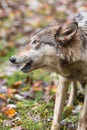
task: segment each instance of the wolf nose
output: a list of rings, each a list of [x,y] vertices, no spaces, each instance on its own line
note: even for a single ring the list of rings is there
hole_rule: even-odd
[[[12,63],[16,63],[16,58],[15,57],[11,57],[10,60]]]

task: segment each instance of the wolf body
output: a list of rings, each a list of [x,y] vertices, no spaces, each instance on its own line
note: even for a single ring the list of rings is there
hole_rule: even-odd
[[[57,90],[56,95],[55,107],[54,112],[54,116],[51,130],[59,130],[60,128],[60,124],[61,114],[63,110],[69,84],[72,82],[70,81],[76,81],[87,82],[87,27],[86,25],[84,29],[78,25],[80,24],[80,23],[77,17],[76,17],[72,23],[63,26],[55,25],[49,26],[45,28],[41,29],[41,30],[34,34],[30,40],[30,44],[28,45],[23,49],[15,55],[11,57],[10,61],[16,64],[24,63],[26,64],[22,67],[22,71],[26,73],[27,72],[29,72],[39,68],[45,68],[57,73],[60,75],[61,75],[60,78],[59,84],[60,89]],[[85,89],[85,98],[84,103],[83,110],[80,117],[77,130],[86,130],[87,128],[87,84],[86,82]]]

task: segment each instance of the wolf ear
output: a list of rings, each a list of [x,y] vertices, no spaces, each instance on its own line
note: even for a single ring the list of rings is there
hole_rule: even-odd
[[[75,35],[77,31],[78,27],[77,23],[72,23],[64,27],[60,27],[57,31],[56,36],[55,34],[56,41],[58,41],[59,42],[61,46],[66,46],[71,40],[71,38],[72,40]]]

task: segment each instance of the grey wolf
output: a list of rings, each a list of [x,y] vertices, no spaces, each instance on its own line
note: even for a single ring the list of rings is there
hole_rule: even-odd
[[[51,130],[59,130],[60,128],[60,124],[61,116],[64,106],[66,98],[66,96],[69,84],[73,81],[76,82],[74,81],[86,82],[85,89],[85,96],[83,108],[78,122],[78,126],[77,130],[86,130],[87,128],[87,26],[85,26],[85,28],[78,26],[81,24],[80,23],[77,17],[72,23],[61,26],[56,24],[56,25],[49,26],[45,28],[43,28],[32,36],[30,40],[30,42],[25,48],[21,50],[15,55],[11,57],[10,61],[15,64],[21,64],[23,63],[24,65],[21,70],[25,73],[32,71],[36,69],[42,68],[46,68],[46,69],[57,73],[60,75],[59,88],[56,93],[56,98],[54,112],[54,116],[52,125]],[[80,20],[82,23],[81,19]]]

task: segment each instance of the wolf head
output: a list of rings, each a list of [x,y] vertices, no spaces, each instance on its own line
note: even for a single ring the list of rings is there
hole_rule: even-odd
[[[48,67],[53,66],[57,65],[56,64],[56,59],[58,63],[61,59],[63,59],[64,58],[62,50],[62,48],[65,48],[71,44],[72,40],[76,34],[77,32],[78,27],[76,23],[71,23],[71,24],[63,26],[53,25],[54,26],[49,26],[45,28],[42,29],[36,33],[31,37],[30,42],[26,47],[21,50],[15,55],[10,58],[10,61],[15,64],[20,64],[24,63],[24,65],[22,69],[23,72],[27,72],[40,68]],[[55,65],[54,64],[55,62]]]

